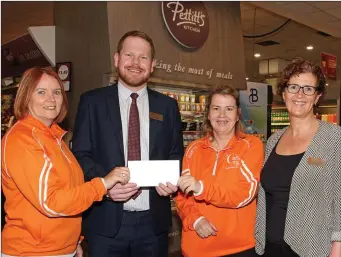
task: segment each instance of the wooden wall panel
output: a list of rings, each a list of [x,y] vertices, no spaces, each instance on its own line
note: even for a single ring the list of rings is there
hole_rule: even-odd
[[[28,33],[27,28],[31,26],[49,26],[54,25],[53,16],[54,2],[48,1],[29,2],[17,1],[19,2],[10,1],[6,2],[2,1],[1,4],[1,44],[3,44],[19,37]]]
[[[211,79],[204,75],[197,75],[173,71],[167,72],[161,69],[157,69],[152,75],[159,79],[189,82],[207,85],[229,84],[237,88],[246,88],[245,73],[244,52],[240,18],[240,7],[239,2],[204,2],[209,16],[210,29],[208,38],[203,47],[195,51],[186,49],[179,45],[171,36],[167,30],[162,18],[161,7],[161,2],[108,2],[109,37],[111,54],[115,53],[117,44],[120,37],[127,31],[137,29],[142,30],[152,37],[156,50],[156,58],[164,63],[171,64],[173,70],[176,63],[180,63],[188,69],[189,67],[207,70],[213,69],[213,74]],[[216,78],[216,72],[226,73],[231,72],[233,75],[232,80],[229,80]],[[112,63],[112,69],[114,73],[113,61]]]
[[[110,54],[108,36],[108,32],[107,9],[106,2],[56,2],[55,5],[56,42],[56,62],[62,62],[67,61],[72,63],[71,86],[71,92],[67,93],[69,102],[68,119],[67,127],[73,128],[74,121],[80,96],[82,93],[91,89],[100,87],[104,85],[103,79],[105,78],[104,74],[110,72]]]

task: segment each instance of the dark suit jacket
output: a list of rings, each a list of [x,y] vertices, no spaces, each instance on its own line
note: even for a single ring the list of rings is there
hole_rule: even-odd
[[[85,175],[85,180],[88,181],[96,177],[103,177],[109,173],[114,167],[125,166],[122,130],[117,84],[102,88],[95,89],[85,93],[81,97],[76,117],[72,145],[72,150],[82,168]],[[150,125],[149,160],[180,160],[180,164],[184,153],[181,120],[177,102],[173,99],[148,88],[149,108],[150,112],[161,114],[164,117],[162,121],[150,118]],[[109,237],[115,236],[121,225],[123,209],[123,203],[105,200],[94,203],[92,207],[83,215],[83,224],[84,228],[93,232]],[[169,197],[160,197],[154,188],[150,190],[150,208],[152,215],[155,234],[166,232],[171,224],[171,214],[170,201]]]

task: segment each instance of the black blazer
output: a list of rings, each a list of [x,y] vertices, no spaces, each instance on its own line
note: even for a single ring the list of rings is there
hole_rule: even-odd
[[[72,150],[74,154],[81,166],[85,175],[85,180],[88,181],[96,177],[103,177],[109,173],[113,168],[120,166],[125,166],[122,130],[117,84],[102,88],[92,90],[81,95],[75,122],[72,144]],[[163,120],[155,119],[155,115],[150,116],[149,147],[149,160],[178,160],[181,162],[184,153],[181,120],[177,102],[173,99],[148,88],[149,108],[150,113],[162,114]],[[83,224],[84,228],[96,233],[109,237],[115,236],[121,225],[123,209],[123,203],[104,200],[100,202],[95,202],[92,206],[83,216]],[[155,234],[166,232],[171,224],[171,210],[169,197],[160,197],[154,188],[150,190],[150,208],[152,215]]]

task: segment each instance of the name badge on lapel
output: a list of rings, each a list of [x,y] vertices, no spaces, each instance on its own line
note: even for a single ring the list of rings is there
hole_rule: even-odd
[[[158,113],[150,112],[150,119],[159,120],[159,121],[163,121],[163,115]]]
[[[323,166],[321,167],[325,166],[326,162],[325,160],[319,158],[309,157],[308,160],[308,164],[310,165],[319,166]]]

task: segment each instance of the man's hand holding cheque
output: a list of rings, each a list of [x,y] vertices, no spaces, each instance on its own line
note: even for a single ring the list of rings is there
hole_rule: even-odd
[[[176,186],[168,182],[167,181],[166,185],[165,185],[161,183],[160,182],[159,186],[156,186],[155,188],[159,195],[162,196],[168,196],[174,193],[178,190],[178,186]]]

